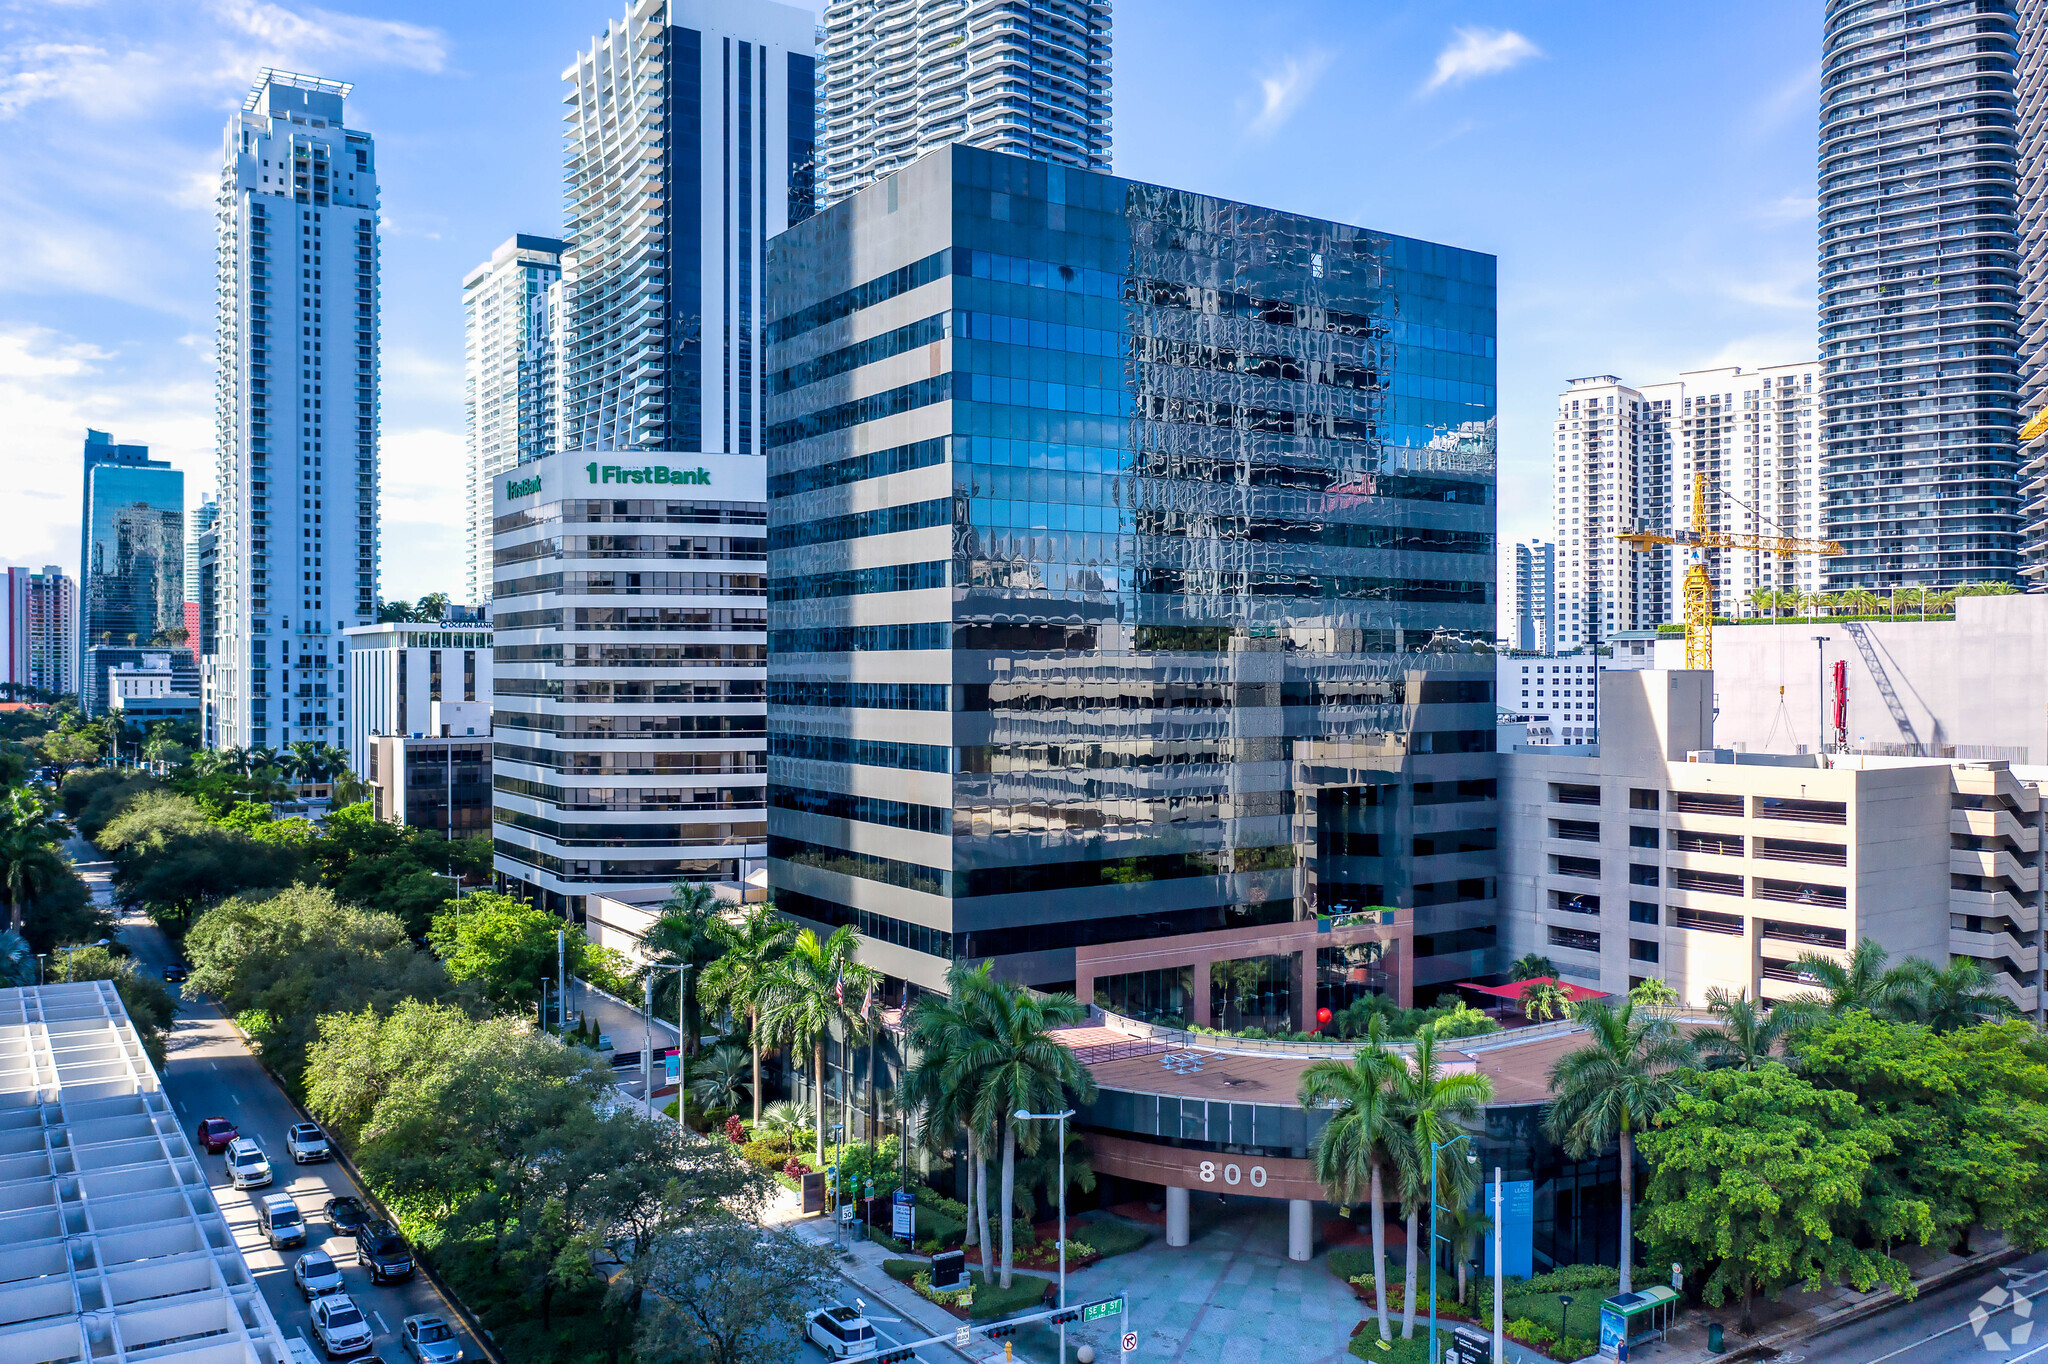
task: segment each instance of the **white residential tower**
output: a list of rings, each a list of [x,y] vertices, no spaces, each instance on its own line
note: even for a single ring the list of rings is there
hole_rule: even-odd
[[[478,606],[489,602],[491,594],[492,480],[503,471],[553,452],[557,422],[551,287],[561,274],[562,241],[517,233],[464,278],[465,356],[465,406],[468,468],[465,505],[465,576],[467,601]]]

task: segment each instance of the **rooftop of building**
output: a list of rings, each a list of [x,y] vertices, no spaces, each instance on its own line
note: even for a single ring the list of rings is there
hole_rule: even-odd
[[[285,1364],[285,1341],[254,1283],[172,1107],[110,982],[86,982],[0,990],[0,1280],[0,1360],[173,1361],[177,1364]]]

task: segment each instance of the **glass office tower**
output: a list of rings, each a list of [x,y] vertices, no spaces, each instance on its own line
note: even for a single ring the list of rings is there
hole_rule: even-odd
[[[167,461],[150,459],[147,445],[116,444],[107,433],[88,430],[83,454],[84,474],[78,616],[81,704],[88,715],[98,715],[107,707],[106,670],[137,656],[136,650],[153,644],[164,648],[164,633],[184,626],[184,476]]]
[[[1488,255],[957,145],[936,152],[774,239],[769,270],[769,869],[780,908],[817,926],[855,925],[867,960],[900,979],[935,986],[951,960],[996,959],[1003,974],[1203,1021],[1301,1017],[1373,976],[1332,937],[1302,945],[1333,913],[1391,906],[1400,920],[1402,993],[1491,969],[1494,904],[1495,259]],[[1152,953],[1144,970],[1112,969],[1095,958],[1141,939]]]

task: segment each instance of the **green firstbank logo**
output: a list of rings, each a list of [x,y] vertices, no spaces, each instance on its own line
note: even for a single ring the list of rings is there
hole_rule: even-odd
[[[590,463],[585,466],[589,482],[593,484],[683,484],[708,485],[711,481],[709,473],[705,468],[681,469],[653,466],[634,468]]]
[[[509,499],[516,499],[541,492],[542,482],[541,477],[537,474],[526,478],[508,481],[505,490],[505,496]]]

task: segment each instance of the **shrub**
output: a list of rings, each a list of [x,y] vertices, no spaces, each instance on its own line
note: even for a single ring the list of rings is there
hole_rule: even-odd
[[[1556,1341],[1556,1335],[1551,1329],[1529,1318],[1519,1318],[1505,1323],[1505,1333],[1537,1348],[1546,1348]]]
[[[1558,1342],[1552,1353],[1556,1359],[1567,1361],[1576,1361],[1595,1354],[1598,1350],[1598,1342],[1590,1338],[1567,1336]]]
[[[792,1180],[801,1180],[802,1176],[810,1172],[809,1167],[799,1156],[791,1155],[781,1169],[781,1173]]]
[[[747,1141],[747,1135],[745,1125],[736,1114],[728,1117],[724,1125],[724,1136],[735,1145],[745,1145]]]
[[[1511,1281],[1505,1286],[1506,1293],[1565,1293],[1583,1290],[1617,1289],[1619,1285],[1619,1269],[1613,1266],[1579,1264],[1562,1266],[1548,1273],[1517,1282]]]
[[[1370,1246],[1362,1247],[1341,1247],[1330,1250],[1326,1258],[1327,1267],[1332,1274],[1347,1282],[1356,1283],[1361,1277],[1370,1280],[1374,1271]],[[1390,1246],[1387,1258],[1389,1283],[1401,1283],[1404,1277],[1404,1265]]]

